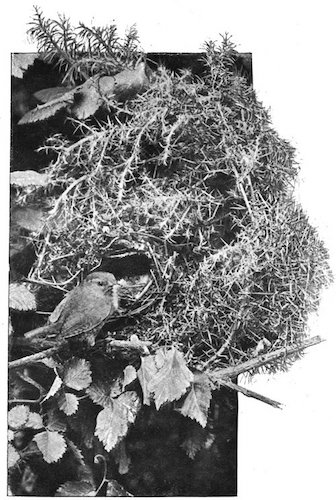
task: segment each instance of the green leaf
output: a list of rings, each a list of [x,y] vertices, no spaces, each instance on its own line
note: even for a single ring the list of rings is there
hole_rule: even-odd
[[[99,413],[97,417],[95,434],[103,444],[107,452],[111,451],[120,440],[120,439],[126,435],[130,424],[134,422],[137,414],[141,406],[140,401],[135,391],[129,391],[122,394],[117,398],[114,399],[110,407],[106,407]]]
[[[143,396],[143,404],[150,405],[151,395],[148,387],[151,381],[157,373],[158,371],[157,367],[155,363],[155,356],[150,355],[145,357],[141,357],[141,366],[137,373],[140,384],[142,388]]]
[[[13,53],[12,58],[11,73],[13,77],[19,78],[23,78],[24,73],[29,66],[33,64],[36,59],[40,57],[40,54],[36,53]]]
[[[57,372],[55,369],[56,376],[51,387],[50,388],[47,394],[43,399],[42,402],[44,402],[55,395],[60,389],[61,388],[63,383],[62,379],[58,376]]]
[[[35,297],[28,289],[25,285],[16,283],[14,283],[9,285],[9,308],[14,310],[21,311],[32,311],[36,310],[36,302]]]
[[[126,491],[124,487],[120,485],[117,481],[112,479],[108,481],[106,495],[107,497],[111,496],[115,497],[116,496],[133,496],[133,495]]]
[[[58,403],[60,410],[62,410],[65,414],[69,416],[74,414],[78,411],[79,401],[76,395],[66,392],[62,392],[64,393],[61,393],[58,399]]]
[[[91,384],[92,380],[90,365],[89,361],[84,360],[86,359],[73,358],[70,362],[66,363],[65,368],[63,379],[65,385],[71,388],[79,391],[87,388]]]
[[[26,428],[27,427],[35,429],[41,429],[43,426],[43,422],[42,418],[40,414],[35,412],[30,412],[29,415],[28,420],[26,424]]]
[[[99,381],[99,382],[91,384],[86,390],[86,392],[94,403],[104,407],[109,406],[111,402],[110,394],[111,390],[111,385],[106,382]]]
[[[49,182],[49,178],[46,174],[42,174],[32,170],[25,170],[23,171],[15,171],[10,174],[10,184],[15,185],[19,187],[25,187],[30,186],[41,187],[46,186]]]
[[[188,369],[182,354],[174,348],[173,348],[166,352],[162,348],[156,355],[160,367],[157,372],[148,382],[147,389],[149,393],[153,393],[156,407],[158,409],[166,402],[170,402],[180,399],[190,385],[193,380],[193,373]]]
[[[211,395],[210,380],[206,374],[200,374],[196,373],[194,376],[194,381],[192,382],[190,390],[179,408],[175,409],[185,416],[195,420],[203,427],[206,427],[207,417],[211,399]]]
[[[57,462],[64,454],[66,450],[67,446],[65,440],[63,436],[57,432],[47,430],[35,435],[33,439],[36,443],[43,456],[44,460],[49,463]]]
[[[8,447],[8,454],[7,458],[8,468],[10,468],[14,466],[20,458],[20,455],[14,447],[13,445],[9,444]]]
[[[133,365],[130,365],[126,366],[123,372],[123,389],[124,391],[125,387],[132,383],[137,377],[137,372]]]
[[[68,481],[59,487],[56,492],[55,496],[77,497],[80,496],[95,496],[96,492],[95,489],[91,483],[84,481]]]
[[[8,416],[8,425],[13,429],[17,429],[24,426],[26,423],[28,419],[29,415],[29,407],[25,405],[18,405],[16,406],[15,406],[9,411]]]

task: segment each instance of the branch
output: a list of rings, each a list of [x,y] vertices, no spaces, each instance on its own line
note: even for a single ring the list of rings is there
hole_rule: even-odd
[[[243,394],[248,397],[251,397],[255,399],[259,400],[276,408],[282,409],[281,408],[282,404],[269,398],[262,395],[246,388],[238,385],[229,380],[226,381],[222,381],[221,384],[227,387]]]
[[[50,356],[60,351],[66,344],[65,342],[58,345],[59,346],[52,347],[32,355],[26,356],[10,362],[8,364],[8,368],[9,370],[19,368],[28,364],[29,364],[41,361],[40,360]]]
[[[272,352],[261,355],[238,365],[229,367],[222,369],[217,369],[207,372],[209,376],[214,382],[234,378],[241,374],[271,363],[281,358],[285,358],[301,351],[308,347],[318,344],[324,341],[320,336],[316,336],[302,342],[299,346],[284,347]]]

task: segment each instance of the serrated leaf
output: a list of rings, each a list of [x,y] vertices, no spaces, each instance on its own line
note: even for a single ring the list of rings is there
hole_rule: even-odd
[[[137,373],[140,384],[142,388],[143,396],[143,404],[150,405],[151,398],[150,390],[149,392],[148,386],[150,382],[157,373],[158,369],[155,363],[155,357],[150,355],[145,357],[141,357],[141,366]]]
[[[43,121],[55,115],[60,110],[65,108],[73,102],[74,92],[70,91],[57,98],[46,103],[38,106],[24,114],[18,123],[20,125],[37,122],[38,121]]]
[[[67,439],[66,441],[68,446],[68,450],[72,453],[72,461],[77,462],[76,467],[76,472],[77,478],[81,481],[89,482],[93,484],[93,476],[89,466],[85,462],[83,455],[81,451],[71,440]]]
[[[110,394],[110,384],[100,381],[99,382],[91,384],[86,390],[86,392],[94,403],[104,407],[110,405],[111,401]]]
[[[56,492],[54,496],[78,497],[79,496],[95,496],[96,493],[94,488],[91,483],[84,481],[68,481],[59,487]]]
[[[25,285],[16,283],[14,283],[9,285],[9,308],[14,310],[21,311],[32,311],[36,310],[36,302],[35,297],[28,289]]]
[[[125,488],[117,482],[118,481],[112,479],[108,481],[106,495],[107,497],[124,496],[128,496],[132,497],[133,495],[125,490]]]
[[[47,413],[47,421],[46,428],[50,431],[61,432],[65,432],[67,428],[66,424],[63,419],[65,418],[61,412],[59,410],[55,408],[51,408]]]
[[[194,381],[192,382],[190,390],[179,408],[175,409],[185,416],[195,420],[203,427],[206,427],[207,417],[211,399],[211,391],[209,377],[205,374],[200,374],[196,373],[194,376]]]
[[[39,413],[34,412],[30,412],[29,415],[28,420],[26,424],[26,428],[27,427],[35,429],[41,429],[43,426],[43,422],[42,418]]]
[[[47,394],[43,399],[42,402],[44,402],[48,400],[48,399],[52,397],[59,391],[62,386],[63,382],[55,370],[56,374],[55,378],[52,385],[49,390]]]
[[[36,59],[40,56],[38,53],[12,53],[11,70],[11,76],[18,78],[23,78],[24,73],[29,66],[33,64]]]
[[[29,415],[29,407],[25,405],[17,405],[10,410],[8,414],[8,425],[13,429],[17,429],[25,425],[28,419]]]
[[[169,402],[177,400],[185,393],[193,380],[193,374],[188,368],[182,354],[174,348],[173,348],[166,352],[162,350],[158,351],[160,367],[157,372],[148,383],[147,389],[149,393],[153,393],[156,407],[158,410],[165,402]]]
[[[137,377],[137,372],[133,365],[130,365],[126,366],[123,372],[123,389],[124,391],[125,387],[132,383]]]
[[[83,359],[77,358],[73,358],[70,362],[66,363],[65,368],[63,379],[65,385],[71,388],[79,391],[87,388],[91,384],[92,380],[91,372],[90,367],[90,362]]]
[[[79,401],[76,395],[70,393],[64,392],[59,396],[58,401],[59,408],[67,415],[69,416],[74,414],[78,411]]]
[[[66,442],[63,436],[57,432],[47,430],[35,435],[33,439],[36,443],[43,456],[43,458],[47,463],[51,463],[56,462],[63,456],[65,452],[67,447]]]
[[[15,435],[13,430],[9,429],[8,428],[7,434],[8,442],[10,442],[14,439],[14,435]]]
[[[120,395],[118,398],[114,399],[112,405],[103,409],[97,416],[95,434],[103,444],[107,452],[111,451],[120,440],[120,439],[126,435],[130,424],[134,422],[141,405],[137,394],[133,391],[129,391]]]
[[[7,458],[8,468],[13,467],[17,462],[20,458],[20,456],[16,449],[15,449],[13,445],[9,444],[8,447],[8,456]]]
[[[123,389],[123,381],[122,377],[119,377],[112,381],[110,388],[110,398],[115,398],[119,396],[122,393]]]
[[[43,174],[32,170],[27,170],[23,171],[15,171],[10,174],[10,184],[15,185],[21,187],[33,186],[40,187],[46,186],[49,182],[49,178],[47,174]]]

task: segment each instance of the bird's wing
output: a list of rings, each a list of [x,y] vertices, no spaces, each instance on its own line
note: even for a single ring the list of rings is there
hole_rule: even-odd
[[[61,336],[65,338],[69,338],[95,330],[99,330],[111,315],[111,306],[112,298],[104,293],[102,289],[93,284],[86,283],[84,287],[77,287],[76,292],[69,300],[61,331]]]

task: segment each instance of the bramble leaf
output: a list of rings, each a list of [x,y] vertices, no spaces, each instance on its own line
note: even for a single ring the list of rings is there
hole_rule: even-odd
[[[193,374],[188,368],[182,354],[174,348],[173,348],[166,352],[162,349],[158,351],[157,356],[160,367],[157,372],[148,382],[147,389],[149,393],[153,393],[156,407],[158,410],[165,402],[169,402],[177,400],[185,393],[193,380]]]
[[[46,430],[46,431],[36,434],[33,439],[36,443],[43,456],[44,460],[49,463],[57,462],[64,454],[66,450],[67,446],[65,440],[63,436],[57,432]]]
[[[12,283],[9,287],[9,308],[14,310],[21,311],[31,311],[36,310],[36,302],[35,297],[28,289],[25,285],[16,283]]]
[[[194,376],[194,380],[191,385],[191,388],[181,405],[176,410],[188,417],[197,421],[202,427],[206,427],[207,417],[211,399],[211,391],[209,377],[205,374],[200,374],[196,373]]]
[[[7,434],[8,442],[11,442],[14,438],[14,431],[10,429],[8,429]]]
[[[17,429],[25,425],[28,419],[29,415],[29,407],[25,405],[19,405],[15,406],[9,411],[8,416],[8,425],[13,429]]]
[[[145,357],[141,357],[141,366],[137,373],[139,381],[141,385],[143,394],[143,404],[150,405],[151,398],[150,390],[149,392],[148,386],[150,382],[157,373],[158,369],[155,363],[155,357],[150,355]]]
[[[137,372],[133,365],[129,365],[127,366],[126,366],[123,372],[123,390],[124,390],[126,386],[127,386],[134,381],[137,377]]]
[[[57,373],[56,369],[55,371],[56,375],[52,385],[49,390],[47,394],[43,399],[42,402],[44,402],[48,400],[48,399],[52,397],[58,392],[61,387],[63,383],[62,380]]]
[[[35,53],[12,53],[11,70],[11,76],[18,78],[23,78],[24,73],[27,68],[34,63],[35,59],[39,58],[41,54]]]
[[[127,433],[129,425],[134,422],[138,411],[140,409],[141,403],[135,391],[129,391],[122,394],[117,398],[114,399],[111,406],[105,408],[98,414],[97,418],[95,434],[103,444],[107,452],[111,451],[123,436],[124,437]]]
[[[104,407],[109,405],[111,402],[110,394],[111,388],[110,384],[101,381],[91,384],[86,390],[86,392],[94,403]]]
[[[47,422],[46,427],[49,431],[60,432],[65,432],[67,427],[66,424],[63,419],[65,418],[61,412],[56,408],[51,408],[47,413]]]
[[[69,416],[74,414],[78,411],[79,401],[76,395],[67,392],[63,392],[59,397],[58,399],[58,403],[60,410],[62,410],[65,414]]]
[[[95,489],[91,483],[84,481],[68,481],[59,487],[56,492],[54,496],[78,497],[79,496],[95,496],[96,492]]]
[[[7,458],[8,468],[13,467],[20,458],[20,456],[16,449],[15,449],[13,445],[9,444],[8,447],[8,454]]]
[[[117,481],[112,479],[108,481],[107,489],[106,494],[107,497],[114,496],[112,497],[119,496],[130,496],[132,497],[133,495],[126,491],[124,487],[120,485]]]
[[[40,414],[35,412],[30,412],[29,415],[28,420],[26,424],[27,427],[35,429],[41,429],[43,426],[43,422],[42,418]]]
[[[71,388],[79,391],[87,388],[91,384],[92,380],[90,367],[90,363],[84,359],[76,358],[72,358],[70,362],[65,365],[65,369],[63,379],[65,385]]]

